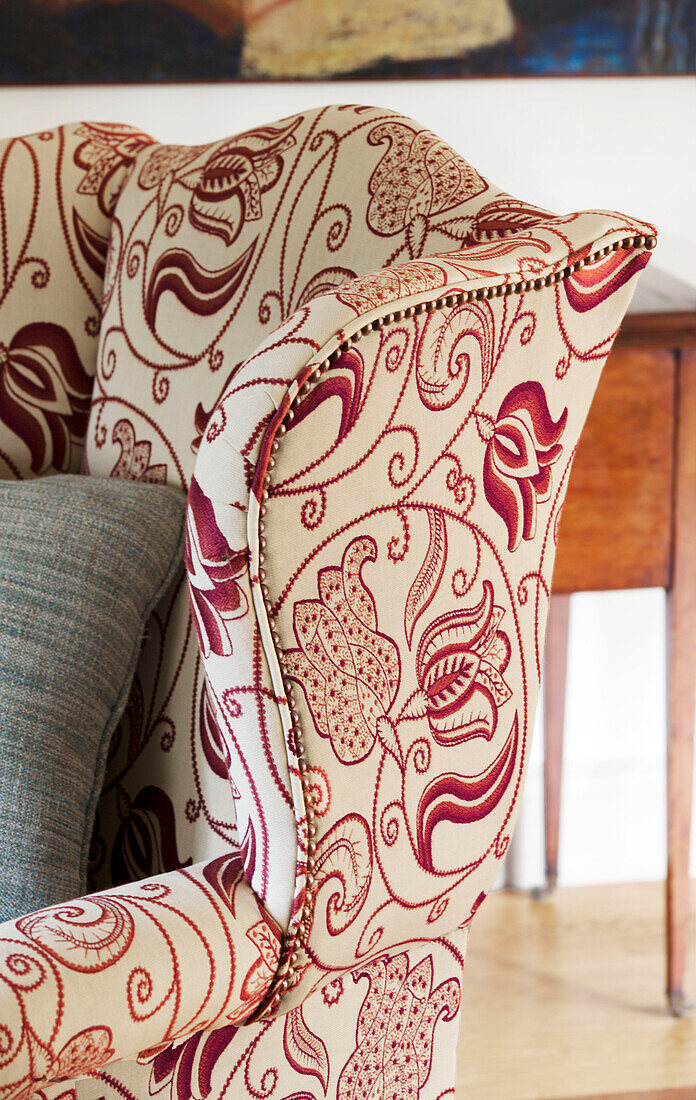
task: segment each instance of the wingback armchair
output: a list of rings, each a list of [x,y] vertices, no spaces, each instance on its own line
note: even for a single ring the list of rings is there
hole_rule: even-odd
[[[127,711],[113,743],[92,846],[92,894],[0,925],[0,1098],[240,1098],[426,1100],[453,1096],[462,971],[469,925],[494,881],[510,839],[529,752],[559,519],[575,448],[607,353],[655,239],[653,227],[614,212],[553,215],[503,194],[433,133],[386,109],[345,106],[316,110],[206,146],[165,146],[124,125],[76,124],[0,144],[0,477],[29,478],[65,471],[174,484],[189,492],[186,574],[150,623]]]

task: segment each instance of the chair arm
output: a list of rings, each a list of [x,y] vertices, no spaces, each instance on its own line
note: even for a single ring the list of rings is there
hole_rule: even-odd
[[[51,1081],[90,1075],[112,1060],[130,1059],[203,1029],[247,1020],[265,993],[275,971],[280,947],[280,934],[245,881],[239,856],[231,855],[83,898],[0,925],[0,1097],[9,1100],[31,1096],[35,1089]]]

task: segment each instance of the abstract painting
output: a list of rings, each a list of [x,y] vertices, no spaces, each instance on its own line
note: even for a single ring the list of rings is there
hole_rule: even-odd
[[[696,71],[696,0],[0,0],[0,84],[168,81],[293,80],[447,77],[690,73]]]

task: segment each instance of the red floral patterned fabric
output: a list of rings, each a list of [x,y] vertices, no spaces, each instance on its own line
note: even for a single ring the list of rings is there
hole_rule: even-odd
[[[558,523],[574,451],[603,363],[643,265],[652,227],[612,212],[552,216],[502,194],[435,136],[407,119],[375,108],[339,107],[314,111],[204,147],[158,146],[139,136],[113,215],[95,381],[86,439],[84,472],[176,483],[189,489],[187,581],[152,620],[127,713],[114,743],[94,848],[94,878],[109,891],[0,927],[0,1098],[24,1095],[41,1078],[80,1078],[73,1084],[41,1085],[43,1095],[68,1100],[118,1096],[421,1097],[450,1095],[464,930],[490,888],[509,841],[529,749]],[[118,171],[111,146],[89,178],[98,203]],[[69,400],[44,437],[79,442]],[[10,383],[29,358],[27,333],[12,348]],[[75,926],[93,961],[74,967]],[[1,441],[23,437],[4,411]],[[62,350],[61,378],[71,388],[70,355]],[[281,1017],[250,1023],[256,1007]],[[403,1039],[385,1039],[405,1016]],[[22,453],[31,467],[31,431]]]
[[[246,884],[238,854],[42,911],[0,926],[0,1096],[31,1096],[33,1082],[82,1075],[116,1059],[133,1058],[148,1048],[158,1049],[205,1028],[241,1023],[251,1015],[265,995],[277,965],[281,934]]]
[[[53,472],[78,472],[95,374],[104,270],[111,219],[119,191],[136,152],[152,140],[127,125],[82,123],[0,142],[0,240],[3,246],[0,267],[0,478],[25,478]]]
[[[112,1064],[90,1078],[44,1086],[35,1094],[42,1100],[92,1100],[123,1098],[127,1100],[161,1095],[183,1100],[236,1100],[241,1097],[304,1100],[390,1100],[413,1097],[423,1100],[453,1100],[464,938],[461,934],[427,944],[404,944],[395,952],[369,959],[346,977],[338,977],[284,1016],[243,1027],[229,1025],[206,1031],[146,1054],[138,1061]]]
[[[212,504],[205,505],[192,478],[201,439],[217,399],[264,340],[297,342],[286,325],[297,310],[318,309],[322,294],[330,332],[337,304],[347,318],[384,299],[388,290],[359,277],[389,263],[394,292],[418,279],[425,289],[442,281],[441,268],[413,258],[498,234],[542,215],[503,196],[436,136],[392,112],[357,106],[321,109],[202,147],[150,146],[141,150],[120,196],[111,233],[96,381],[86,445],[85,468],[92,474],[163,480],[191,489],[198,502],[189,531],[190,588],[196,633],[191,630],[187,595],[182,585],[146,644],[129,710],[114,747],[94,851],[93,880],[101,886],[172,869],[189,859],[195,862],[241,847],[250,882],[278,921],[286,923],[293,899],[296,857],[293,799],[284,742],[264,652],[250,607],[244,535],[250,464],[241,472],[234,516],[221,525]],[[210,695],[200,658],[225,661],[225,701]],[[264,392],[257,386],[236,423],[260,422]],[[275,377],[287,387],[292,376],[281,367]],[[313,335],[296,337],[312,350]]]
[[[582,215],[539,226],[505,242],[429,259],[441,308],[420,314],[422,272],[416,293],[351,320],[339,311],[343,291],[335,292],[332,321],[322,328],[326,296],[316,299],[291,330],[299,336],[310,324],[321,350],[302,365],[297,353],[297,389],[328,355],[334,363],[295,408],[278,383],[278,412],[266,432],[251,496],[250,533],[258,520],[258,500],[274,434],[288,415],[273,469],[265,516],[263,579],[252,551],[251,571],[256,612],[261,627],[272,616],[265,651],[281,648],[281,665],[270,665],[290,746],[295,744],[285,698],[292,683],[308,758],[292,770],[301,842],[294,919],[298,938],[287,946],[300,956],[291,973],[301,986],[283,1004],[295,1003],[365,951],[411,938],[425,927],[445,932],[454,916],[466,922],[489,888],[510,837],[533,717],[557,524],[574,449],[602,363],[632,291],[631,279],[648,259],[642,247],[621,243],[641,226],[609,215]],[[196,481],[214,497],[217,516],[225,515],[223,488],[235,479],[224,430],[233,409],[246,410],[254,395],[244,369],[214,413],[199,453]],[[252,360],[265,392],[292,349],[270,341]],[[576,277],[595,287],[595,330],[582,332],[584,316],[570,306]],[[318,817],[310,884],[317,901],[306,908],[307,802]],[[205,662],[211,693],[224,699],[224,664],[212,655]],[[533,247],[548,259],[532,281],[518,278]],[[363,281],[362,297],[379,299],[382,274]],[[336,769],[347,765],[363,769],[357,785]],[[375,332],[370,320],[386,307],[390,321]],[[474,300],[452,304],[462,286]],[[379,613],[382,598],[389,630]],[[358,329],[360,342],[345,341]]]

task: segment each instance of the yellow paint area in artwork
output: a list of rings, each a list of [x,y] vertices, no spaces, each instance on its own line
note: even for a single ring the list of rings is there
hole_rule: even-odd
[[[513,35],[514,21],[508,0],[242,0],[242,20],[245,26],[241,73],[247,77],[286,78],[322,78],[370,66],[382,60],[401,62],[456,57],[471,50],[504,42]]]

